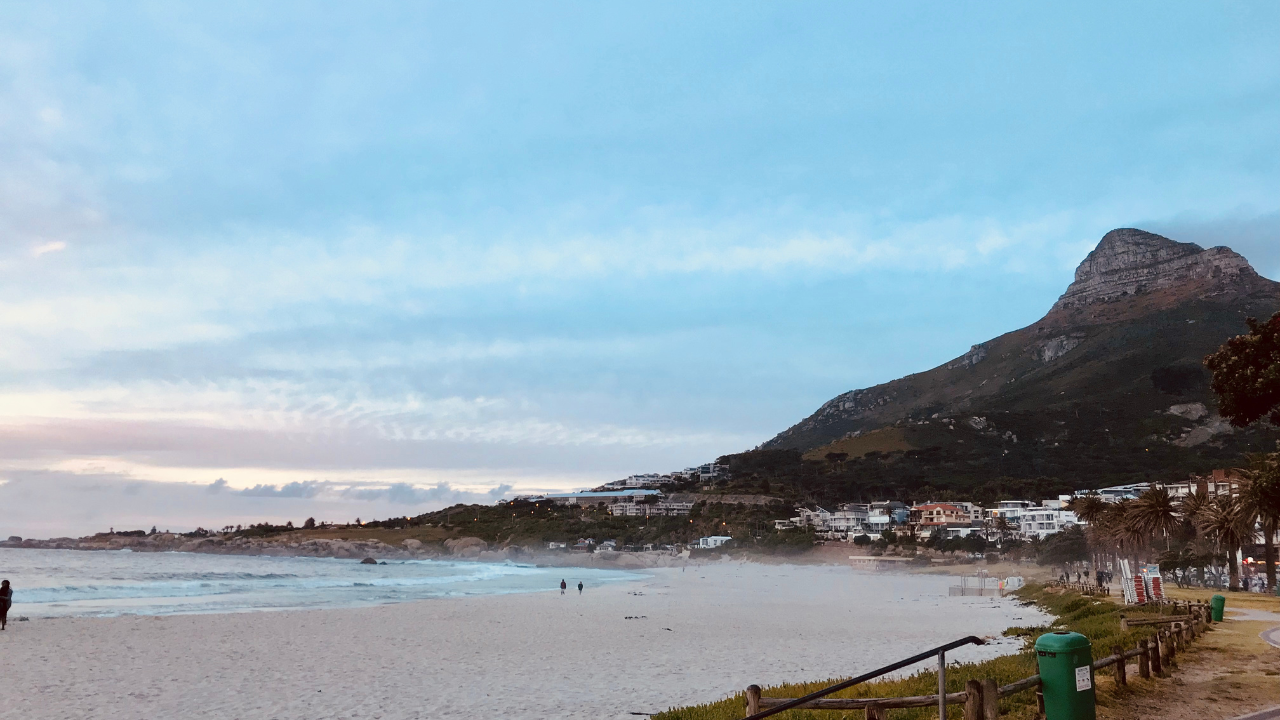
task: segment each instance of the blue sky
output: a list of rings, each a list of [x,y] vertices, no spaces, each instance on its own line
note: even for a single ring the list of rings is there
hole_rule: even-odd
[[[0,3],[0,345],[0,492],[26,509],[0,530],[42,535],[162,522],[177,527],[280,518],[382,516],[518,491],[589,486],[634,472],[677,469],[759,444],[837,394],[942,364],[979,342],[1039,319],[1070,280],[1074,267],[1109,228],[1133,225],[1204,245],[1230,244],[1270,277],[1280,277],[1280,13],[1275,3],[1072,5],[897,3],[330,4],[5,3]]]

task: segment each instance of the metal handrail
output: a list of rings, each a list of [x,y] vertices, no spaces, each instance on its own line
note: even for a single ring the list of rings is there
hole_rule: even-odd
[[[916,663],[933,656],[944,656],[946,651],[969,644],[982,645],[986,642],[974,635],[938,647],[831,686],[772,708],[758,712],[743,720],[758,720],[807,703],[888,673]],[[942,670],[940,667],[939,680],[940,688],[944,683]],[[939,692],[945,698],[945,688]]]

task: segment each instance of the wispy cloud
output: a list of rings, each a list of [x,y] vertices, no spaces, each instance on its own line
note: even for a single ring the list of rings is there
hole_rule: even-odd
[[[33,257],[39,257],[46,254],[61,251],[66,249],[67,245],[66,241],[51,241],[36,245],[32,248],[31,253]]]

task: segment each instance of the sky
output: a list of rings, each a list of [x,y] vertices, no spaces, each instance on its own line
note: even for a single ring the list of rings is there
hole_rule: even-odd
[[[1105,231],[1134,226],[1206,246],[1231,245],[1270,278],[1280,278],[1280,8],[1272,2],[1071,4],[901,2],[331,3],[0,3],[0,534],[45,537],[156,525],[177,531],[242,523],[387,517],[532,492],[589,487],[634,473],[672,471],[757,446],[839,393],[931,368],[1044,315]]]

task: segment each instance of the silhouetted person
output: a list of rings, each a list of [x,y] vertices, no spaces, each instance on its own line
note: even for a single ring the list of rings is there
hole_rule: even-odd
[[[564,595],[567,588],[567,585],[564,579],[562,579],[560,583],[561,594]]]
[[[583,583],[580,581],[577,586],[579,594],[581,595],[584,587]]]
[[[0,581],[0,630],[4,630],[7,623],[7,613],[12,603],[12,590],[9,580]]]

